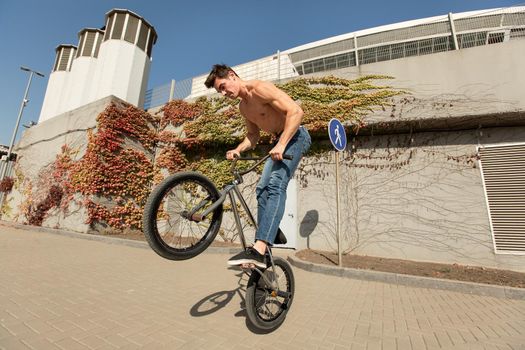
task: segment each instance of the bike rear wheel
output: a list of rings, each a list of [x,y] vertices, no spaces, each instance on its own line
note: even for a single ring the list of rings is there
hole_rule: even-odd
[[[275,272],[270,266],[263,272],[268,280],[274,284],[274,289],[257,271],[253,270],[248,282],[246,293],[246,309],[248,318],[253,325],[258,328],[264,330],[274,330],[282,324],[291,305],[293,300],[295,283],[293,273],[290,264],[283,259],[278,257],[274,257]]]
[[[223,209],[222,204],[204,219],[199,221],[190,219],[192,210],[199,208],[195,214],[201,213],[219,198],[219,194],[213,183],[204,175],[194,172],[183,172],[168,177],[153,190],[148,198],[143,215],[143,227],[145,236],[150,246],[156,253],[164,258],[172,260],[182,260],[189,259],[201,253],[212,243],[218,232],[221,224]]]

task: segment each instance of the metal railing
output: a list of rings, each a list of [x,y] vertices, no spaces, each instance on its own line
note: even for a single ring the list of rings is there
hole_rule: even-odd
[[[406,57],[424,55],[497,43],[525,37],[525,7],[512,7],[504,9],[490,10],[440,16],[424,20],[411,21],[402,26],[402,24],[379,27],[375,30],[371,30],[352,33],[353,37],[343,39],[339,41],[291,53],[292,60],[300,74],[306,74],[396,59]],[[338,50],[345,47],[344,51]]]
[[[253,79],[277,82],[292,77],[299,75],[291,61],[289,55],[278,52],[276,54],[254,61],[232,67],[241,78],[245,80],[253,80]],[[162,105],[173,99],[195,98],[215,92],[211,89],[207,89],[204,84],[207,74],[196,77],[170,83],[148,90],[146,94],[144,108],[146,110]],[[173,87],[171,91],[169,87]]]
[[[144,109],[147,110],[157,106],[163,105],[171,99],[171,95],[173,90],[172,86],[173,86],[175,81],[173,79],[170,83],[153,88],[154,89],[147,90],[145,96]]]
[[[154,88],[147,91],[145,95],[144,109],[146,110],[163,105],[169,101],[176,99],[184,99],[191,95],[192,89],[192,85],[193,79],[184,79],[186,80],[177,81],[173,80],[169,83]]]
[[[192,85],[193,79],[189,78],[191,79],[180,80],[182,81],[177,81],[175,84],[174,89],[170,97],[170,100],[177,99],[183,99],[188,97],[191,93],[192,89]]]

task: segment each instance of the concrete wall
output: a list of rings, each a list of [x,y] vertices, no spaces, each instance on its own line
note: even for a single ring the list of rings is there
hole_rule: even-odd
[[[40,183],[46,181],[42,177],[45,172],[46,167],[55,161],[57,155],[61,153],[62,146],[67,144],[70,148],[77,151],[77,160],[84,154],[87,144],[87,131],[95,129],[97,116],[112,102],[123,102],[114,96],[110,96],[62,114],[38,124],[26,130],[15,150],[18,155],[17,167],[20,174],[31,183],[30,188],[28,181],[10,193],[8,205],[11,209],[11,214],[1,220],[26,222],[20,211],[21,206],[31,198],[38,200],[41,196],[46,194],[49,189]],[[66,214],[57,209],[49,212],[48,218],[43,222],[43,226],[50,227],[61,227],[80,232],[87,232],[89,227],[85,222],[87,216],[83,207],[72,201]],[[28,196],[27,190],[32,190],[32,195]]]
[[[341,201],[343,250],[357,254],[426,261],[467,264],[525,271],[525,256],[495,255],[488,214],[476,150],[478,145],[508,142],[525,142],[525,127],[449,132],[388,135],[358,137],[352,142],[353,152],[344,152],[341,168]],[[335,162],[331,154],[320,157],[310,157],[304,160],[297,174],[299,180],[307,173],[308,184],[299,191],[300,247],[335,251],[337,247],[336,232],[336,210]]]
[[[403,109],[397,108],[394,112],[395,118],[406,119],[421,119],[502,113],[520,110],[525,110],[525,95],[522,90],[525,79],[525,66],[522,62],[525,51],[525,40],[513,40],[507,42],[433,54],[424,56],[418,56],[363,65],[329,72],[317,73],[312,75],[324,75],[331,74],[352,80],[363,75],[377,74],[393,76],[395,80],[385,80],[384,83],[407,91],[417,102]],[[366,118],[368,122],[391,121],[392,109],[388,108],[385,112],[379,111]]]
[[[370,124],[351,140],[343,161],[341,191],[344,249],[359,254],[427,261],[476,265],[525,271],[525,255],[495,255],[476,149],[478,145],[512,142],[525,142],[525,97],[522,87],[525,81],[525,66],[520,62],[525,49],[525,40],[516,40],[511,42],[431,55],[370,64],[334,72],[336,76],[352,79],[362,75],[374,74],[389,75],[396,79],[383,82],[411,93],[393,99],[392,105],[373,113],[365,119]],[[309,183],[299,193],[300,232],[299,247],[336,251],[337,247],[335,221],[335,164],[331,154],[320,157],[307,157],[296,175],[301,183]]]

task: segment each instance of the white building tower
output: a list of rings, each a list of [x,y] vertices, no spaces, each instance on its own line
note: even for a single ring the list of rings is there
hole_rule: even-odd
[[[53,70],[50,76],[39,120],[41,122],[94,101],[113,95],[127,102],[139,107],[143,106],[145,93],[150,69],[152,48],[156,41],[157,35],[154,27],[141,17],[131,11],[123,9],[113,9],[106,14],[106,26],[102,29],[85,28],[78,33],[79,41],[78,48],[71,45],[61,45],[56,49],[57,55]]]
[[[152,48],[156,41],[157,37],[156,31],[146,20],[129,10],[113,9],[106,14],[106,30],[100,50],[98,69],[90,96],[92,101],[108,96],[113,95],[139,107],[143,106],[145,93],[150,70]]]
[[[56,49],[56,56],[54,65],[51,73],[49,77],[47,88],[40,115],[39,122],[46,120],[61,113],[61,102],[67,98],[67,90],[69,75],[74,57],[78,47],[71,45],[59,45]]]
[[[79,40],[78,47],[71,70],[69,74],[68,89],[67,97],[62,103],[62,112],[74,109],[78,107],[94,101],[90,96],[95,82],[94,79],[97,73],[99,63],[98,56],[104,33],[105,32],[99,29],[85,28],[79,32],[78,36]]]

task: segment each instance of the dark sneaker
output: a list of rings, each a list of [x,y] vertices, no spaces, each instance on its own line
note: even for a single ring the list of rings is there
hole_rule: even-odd
[[[260,268],[265,268],[267,267],[265,259],[265,255],[261,254],[251,246],[244,251],[236,255],[229,259],[228,265],[233,266],[241,265],[246,264],[253,264]]]

